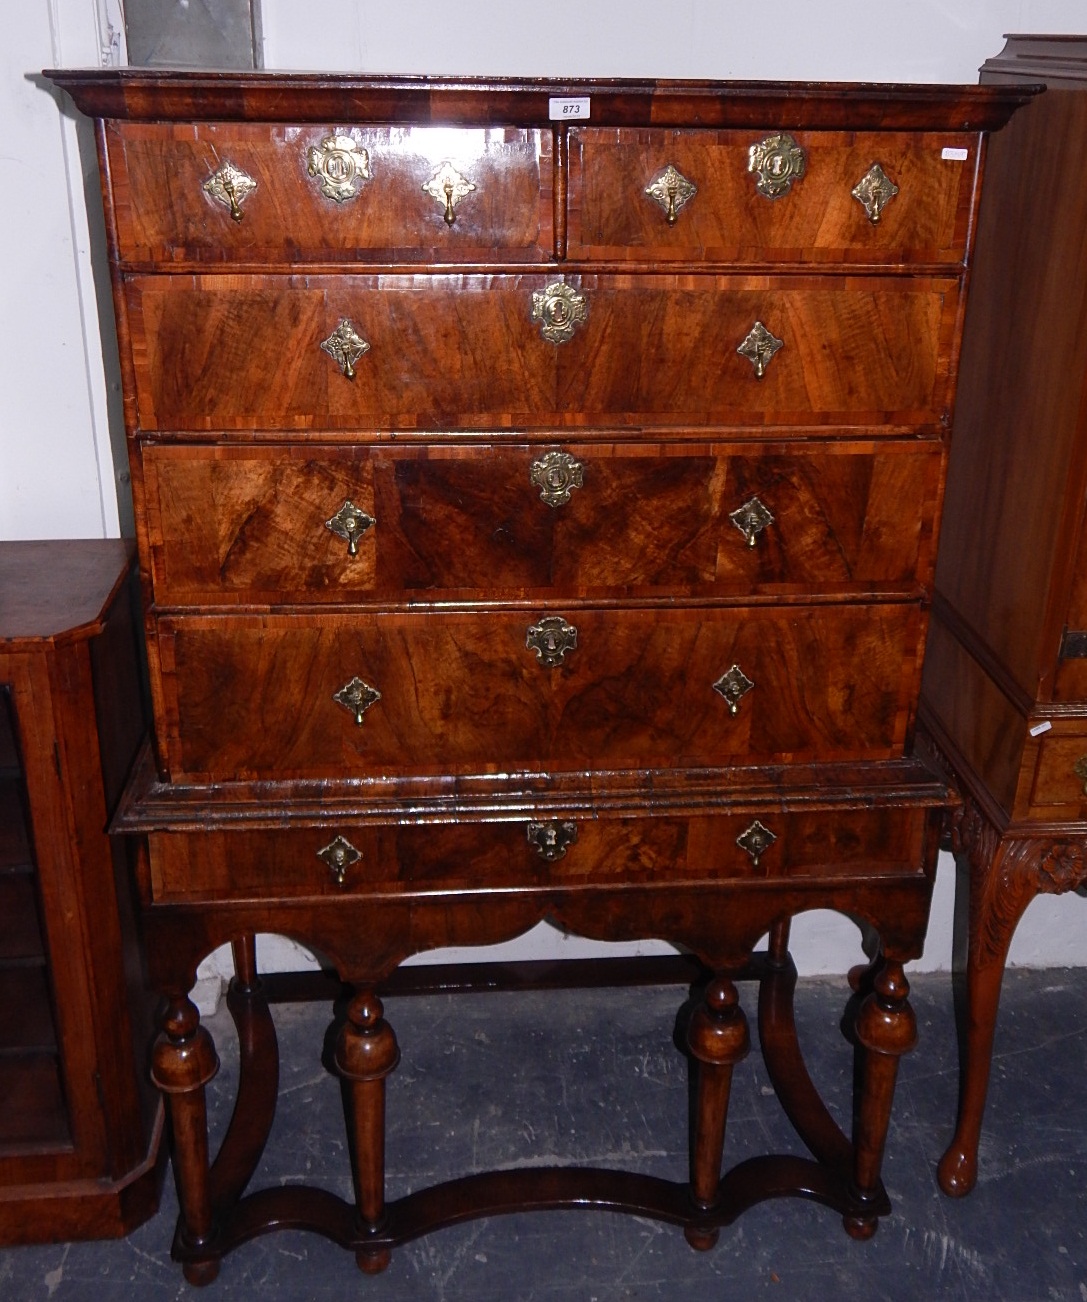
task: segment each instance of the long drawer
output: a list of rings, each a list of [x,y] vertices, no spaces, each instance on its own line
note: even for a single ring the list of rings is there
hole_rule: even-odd
[[[133,276],[127,282],[138,421],[142,430],[541,429],[604,425],[658,427],[841,425],[856,427],[941,427],[949,411],[949,371],[960,292],[956,279],[892,277],[571,276],[561,283],[539,276]],[[345,339],[351,355],[336,354]]]
[[[581,818],[400,826],[350,823],[240,835],[213,831],[202,834],[194,854],[192,838],[164,836],[151,840],[151,882],[156,902],[251,900],[367,894],[384,897],[546,888],[689,884],[768,879],[844,879],[921,874],[923,867],[924,811],[886,807],[865,811],[784,812],[780,809],[686,817]]]
[[[167,766],[174,779],[344,777],[380,774],[572,771],[895,757],[902,753],[917,676],[923,620],[918,604],[795,607],[428,611],[392,613],[162,617],[156,623],[165,717],[161,737]]]
[[[910,595],[929,577],[941,450],[935,441],[889,440],[877,442],[821,442],[766,445],[604,444],[364,446],[147,443],[141,454],[155,601],[160,605],[388,601],[428,592],[433,598],[633,595],[771,595],[882,590]]]

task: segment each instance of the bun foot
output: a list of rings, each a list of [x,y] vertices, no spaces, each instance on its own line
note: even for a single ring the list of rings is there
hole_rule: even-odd
[[[711,1251],[717,1244],[719,1237],[719,1229],[701,1229],[691,1226],[684,1228],[684,1237],[692,1249],[701,1252]]]
[[[215,1260],[200,1262],[185,1262],[182,1267],[183,1276],[189,1284],[195,1287],[205,1287],[214,1282],[218,1276],[220,1269],[220,1262]]]
[[[859,1241],[864,1241],[873,1237],[878,1228],[878,1217],[871,1217],[845,1215],[843,1219],[843,1225],[847,1234],[853,1239]]]
[[[939,1186],[944,1193],[951,1197],[963,1197],[972,1191],[975,1186],[977,1178],[977,1165],[976,1156],[952,1145],[944,1154],[938,1165],[937,1178]]]
[[[362,1250],[356,1251],[356,1263],[360,1271],[369,1275],[377,1275],[384,1271],[391,1262],[391,1251],[387,1248],[382,1249]]]

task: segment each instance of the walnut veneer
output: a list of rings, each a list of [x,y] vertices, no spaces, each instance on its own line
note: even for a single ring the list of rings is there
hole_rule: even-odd
[[[0,1100],[0,1244],[120,1236],[155,1212],[165,1163],[161,1107],[146,1077],[147,1039],[152,1029],[152,1005],[140,956],[136,904],[126,848],[107,837],[106,825],[145,733],[131,577],[131,547],[119,541],[0,542]]]
[[[945,1192],[963,1195],[973,1187],[1003,967],[1016,924],[1037,893],[1063,893],[1087,883],[1087,690],[1087,528],[1087,245],[1087,190],[1066,180],[1065,165],[1087,144],[1087,37],[1011,36],[1004,51],[983,66],[983,81],[998,86],[1029,76],[1049,88],[993,141],[978,232],[971,302],[966,322],[960,387],[922,706],[923,723],[956,775],[967,802],[954,838],[968,869],[959,894],[969,913],[961,1100],[957,1130],[938,1171]]]
[[[142,844],[141,882],[154,978],[168,1000],[153,1071],[169,1101],[183,1208],[174,1250],[196,1283],[250,1235],[286,1223],[322,1231],[378,1270],[395,1244],[466,1217],[522,1208],[586,1205],[633,1211],[680,1224],[698,1248],[755,1201],[790,1192],[826,1202],[863,1238],[889,1206],[879,1175],[898,1058],[915,1039],[902,964],[921,952],[947,784],[911,754],[971,241],[986,138],[1030,92],[971,88],[451,81],[129,72],[52,74],[98,122],[146,607],[156,745],[118,823]],[[480,1174],[385,1205],[383,1187],[384,1082],[399,1053],[374,988],[407,956],[432,947],[508,940],[546,917],[594,939],[661,937],[690,949],[710,972],[686,1036],[697,1078],[689,1181],[603,1171],[535,1170]],[[275,1096],[275,1041],[253,958],[255,931],[285,932],[316,948],[355,990],[333,1054],[345,1086],[355,1202],[308,1187],[244,1193],[269,1129]],[[791,1019],[790,917],[818,906],[855,917],[872,943],[848,1023],[861,1066],[852,1137],[830,1117],[805,1072]],[[735,978],[759,979],[759,1034],[772,1079],[812,1156],[766,1155],[720,1176],[731,1071],[750,1046]],[[239,968],[231,999],[245,1045],[238,1110],[218,1157],[209,1164],[203,1091],[217,1058],[187,994],[200,958],[229,940]],[[551,115],[551,100],[575,102],[574,121]],[[884,206],[863,203],[865,185],[883,185]]]

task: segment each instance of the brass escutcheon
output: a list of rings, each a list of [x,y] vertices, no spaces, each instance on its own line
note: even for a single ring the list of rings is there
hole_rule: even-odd
[[[1073,766],[1073,772],[1083,785],[1083,794],[1087,797],[1087,754],[1077,760]]]
[[[444,220],[451,227],[455,221],[454,207],[463,199],[477,187],[456,170],[451,163],[446,162],[421,188],[444,207]]]
[[[730,669],[711,685],[727,702],[730,715],[734,717],[738,714],[739,702],[755,685],[745,674],[738,664],[733,664]]]
[[[344,376],[350,380],[356,378],[355,364],[370,348],[370,344],[358,334],[354,325],[349,319],[343,318],[331,335],[320,343],[320,347],[336,362]]]
[[[533,462],[530,471],[530,481],[540,488],[540,499],[553,508],[569,503],[572,490],[583,486],[583,466],[570,454],[557,450],[548,452]]]
[[[532,321],[541,323],[541,336],[550,343],[563,343],[572,338],[578,326],[587,320],[588,310],[586,299],[565,283],[553,283],[541,291],[533,291],[531,317]]]
[[[668,224],[673,225],[676,221],[678,213],[697,192],[697,187],[683,176],[670,162],[645,189],[644,193],[656,202],[663,210]]]
[[[774,355],[784,346],[784,341],[774,336],[760,321],[756,321],[748,334],[736,349],[737,353],[749,360],[753,366],[757,380],[761,379]]]
[[[307,172],[317,180],[323,194],[338,203],[346,202],[358,194],[363,182],[371,177],[368,153],[352,137],[345,135],[334,135],[324,139],[319,147],[310,147],[307,153]]]
[[[863,205],[871,224],[878,224],[886,204],[899,192],[899,188],[887,175],[878,162],[874,162],[850,193]]]
[[[329,844],[316,852],[317,856],[327,864],[337,885],[344,886],[347,869],[362,858],[361,853],[343,836],[337,835]]]
[[[789,133],[778,133],[765,138],[749,148],[748,172],[756,175],[756,188],[758,193],[769,199],[775,199],[787,194],[793,183],[804,176],[806,169],[806,154]]]
[[[351,500],[347,498],[337,513],[325,522],[325,527],[348,543],[348,554],[353,557],[358,554],[358,541],[366,531],[375,525],[375,519],[353,504]]]
[[[748,547],[755,548],[760,533],[774,522],[774,516],[756,496],[747,501],[729,515],[730,522],[745,536]]]
[[[381,692],[356,676],[333,694],[333,699],[354,715],[356,725],[362,726],[364,713],[376,702],[381,699]]]
[[[526,630],[526,648],[535,651],[538,663],[551,667],[563,663],[565,655],[577,647],[577,628],[559,616],[546,616]]]
[[[224,161],[221,165],[204,183],[202,188],[212,199],[230,209],[231,218],[238,223],[242,220],[241,205],[257,187],[256,181],[246,173],[228,161]]]
[[[577,840],[577,825],[572,821],[550,821],[548,822],[530,822],[527,826],[527,840],[545,860],[553,861],[565,856],[567,848]]]
[[[755,819],[747,829],[737,837],[736,844],[751,856],[754,866],[758,869],[760,858],[777,839],[776,835]]]

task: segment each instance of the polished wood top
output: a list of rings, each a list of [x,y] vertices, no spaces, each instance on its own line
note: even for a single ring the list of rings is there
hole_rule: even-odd
[[[0,541],[0,652],[20,651],[18,643],[56,637],[60,635],[91,636],[100,631],[100,621],[135,549],[133,543],[120,539],[96,539],[90,540]]]

